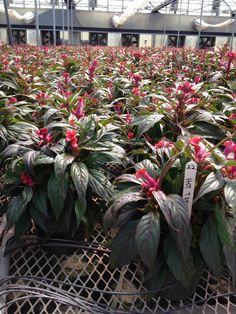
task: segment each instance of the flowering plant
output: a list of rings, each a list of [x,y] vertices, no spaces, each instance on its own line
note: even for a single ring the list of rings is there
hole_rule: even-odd
[[[1,168],[0,181],[6,194],[10,196],[9,202],[0,209],[7,214],[8,228],[15,226],[17,235],[22,235],[34,225],[39,226],[47,236],[60,231],[69,231],[73,236],[82,225],[88,236],[96,222],[103,223],[105,231],[115,227],[117,233],[112,242],[111,262],[115,266],[122,266],[133,261],[141,261],[144,268],[146,283],[153,289],[162,288],[162,293],[171,298],[182,298],[192,291],[203,268],[209,265],[216,275],[220,273],[222,265],[227,264],[232,271],[234,285],[236,281],[235,263],[236,155],[236,114],[235,107],[236,87],[235,83],[236,65],[236,55],[225,48],[213,51],[182,49],[152,49],[67,47],[46,48],[20,47],[11,48],[3,46],[0,58],[0,119],[0,153]],[[164,287],[174,284],[174,291]],[[192,172],[192,176],[188,177],[188,166]]]

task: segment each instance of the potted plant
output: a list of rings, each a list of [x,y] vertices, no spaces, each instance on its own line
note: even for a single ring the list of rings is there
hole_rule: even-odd
[[[208,266],[213,270],[214,274],[219,276],[223,265],[227,264],[235,277],[235,270],[231,261],[235,251],[234,227],[235,213],[235,193],[236,189],[235,166],[231,166],[231,159],[227,160],[235,147],[232,141],[225,141],[225,165],[221,170],[217,170],[211,165],[209,155],[201,146],[202,152],[206,153],[205,157],[209,159],[196,163],[191,161],[188,154],[193,150],[192,160],[196,159],[196,150],[200,144],[200,138],[193,137],[179,150],[179,142],[174,144],[164,139],[156,144],[156,151],[170,157],[162,163],[154,163],[147,159],[137,163],[126,173],[117,178],[117,190],[112,199],[112,203],[104,218],[104,229],[116,228],[117,233],[111,244],[111,262],[114,267],[120,267],[135,261],[141,261],[144,267],[146,284],[152,290],[160,290],[159,294],[170,299],[183,299],[193,292],[204,268]],[[189,166],[194,174],[186,177]],[[191,193],[195,194],[192,202]],[[196,174],[196,181],[193,179]]]
[[[124,162],[124,151],[116,142],[116,136],[113,131],[109,130],[109,126],[105,127],[101,126],[94,115],[90,115],[72,125],[63,121],[53,120],[42,128],[26,122],[16,122],[8,127],[9,144],[3,151],[1,155],[1,162],[4,169],[1,178],[5,194],[11,197],[7,207],[3,209],[7,215],[8,228],[15,226],[17,236],[21,235],[31,228],[33,222],[43,230],[46,235],[57,234],[69,233],[73,237],[82,221],[88,235],[93,229],[94,225],[102,220],[102,213],[105,209],[106,205],[113,193],[113,187],[109,179],[110,173],[108,165],[113,163],[118,164]]]

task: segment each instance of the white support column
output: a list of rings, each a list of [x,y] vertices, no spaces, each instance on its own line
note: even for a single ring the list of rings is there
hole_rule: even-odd
[[[0,29],[0,43],[7,43],[8,42],[7,35],[7,30],[5,29]]]
[[[162,47],[166,45],[165,40],[165,35],[163,34],[157,34],[159,35],[154,35],[154,47]]]
[[[140,34],[139,47],[151,47],[152,45],[152,34]]]
[[[221,36],[217,36],[216,38],[215,47],[220,48],[221,48],[229,42],[229,38],[227,37]]]
[[[37,31],[35,30],[28,29],[27,32],[27,44],[37,46],[37,35],[36,37]],[[39,43],[38,43],[39,45],[41,44]]]
[[[108,33],[108,46],[121,46],[121,33]]]
[[[185,41],[185,47],[188,48],[196,48],[197,46],[198,37],[196,36],[186,36]]]

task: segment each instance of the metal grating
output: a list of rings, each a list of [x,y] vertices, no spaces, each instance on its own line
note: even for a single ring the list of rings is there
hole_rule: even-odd
[[[0,291],[6,295],[6,303],[11,302],[5,308],[5,314],[40,314],[74,314],[81,313],[86,314],[97,313],[168,313],[183,314],[187,313],[206,314],[215,313],[219,314],[236,313],[236,297],[235,292],[231,286],[229,272],[225,270],[220,280],[215,279],[209,271],[204,273],[194,295],[184,301],[171,301],[161,298],[151,298],[138,292],[145,290],[142,284],[143,275],[141,265],[130,265],[121,269],[112,270],[109,265],[109,250],[100,247],[97,243],[106,242],[107,238],[102,231],[98,231],[91,241],[76,246],[76,242],[65,242],[51,241],[46,245],[38,246],[34,238],[25,238],[22,248],[12,249],[15,243],[11,241],[7,247],[11,252],[9,275],[13,277],[5,281],[3,279]],[[132,293],[125,296],[125,292]],[[117,294],[122,291],[122,295]]]

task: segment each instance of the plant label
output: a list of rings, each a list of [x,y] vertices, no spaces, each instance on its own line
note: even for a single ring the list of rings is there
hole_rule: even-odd
[[[197,163],[193,161],[191,161],[186,164],[185,169],[184,181],[183,190],[183,199],[184,199],[186,203],[188,208],[189,218],[190,220],[191,216],[192,207],[194,192],[195,182],[197,170]]]

